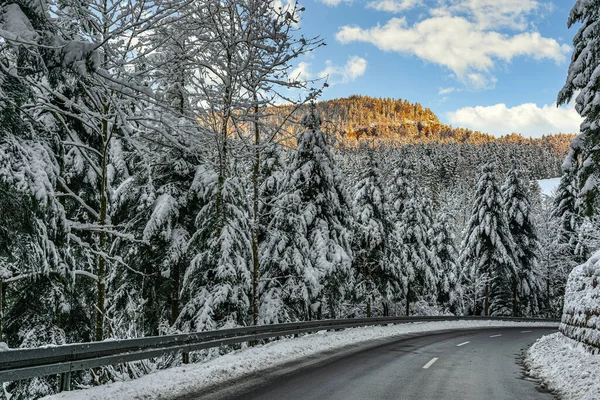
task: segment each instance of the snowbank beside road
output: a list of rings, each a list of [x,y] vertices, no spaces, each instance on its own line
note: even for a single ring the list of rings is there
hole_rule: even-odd
[[[585,349],[583,345],[565,336],[560,332],[540,338],[527,352],[526,365],[531,376],[538,378],[551,390],[558,392],[563,400],[598,400],[600,396],[600,355],[593,355]]]
[[[462,329],[492,327],[520,327],[543,326],[557,327],[558,324],[522,323],[495,321],[453,321],[449,322],[433,322],[402,324],[390,326],[356,328],[335,332],[322,332],[293,339],[288,339],[272,342],[265,345],[240,350],[205,362],[162,370],[131,381],[119,382],[83,390],[62,393],[44,398],[55,400],[87,399],[92,400],[119,399],[170,399],[180,397],[188,393],[198,393],[203,389],[257,372],[319,354],[329,350],[339,349],[351,345],[364,344],[369,341],[408,334],[431,332],[452,329]]]

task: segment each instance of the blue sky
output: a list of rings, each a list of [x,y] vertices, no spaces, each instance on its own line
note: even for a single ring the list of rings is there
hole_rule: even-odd
[[[500,135],[516,131],[530,137],[559,132],[577,132],[580,120],[572,105],[556,109],[556,95],[564,83],[572,51],[572,40],[577,28],[567,29],[567,19],[574,0],[306,0],[300,3],[305,9],[300,28],[306,36],[321,35],[328,45],[301,60],[294,72],[308,79],[327,75],[330,86],[324,93],[323,99],[346,97],[353,94],[407,99],[431,108],[443,122]]]

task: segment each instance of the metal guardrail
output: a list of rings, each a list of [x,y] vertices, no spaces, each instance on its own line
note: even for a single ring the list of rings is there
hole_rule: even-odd
[[[414,316],[416,317],[386,317],[351,319],[326,320],[254,326],[203,332],[131,339],[105,341],[11,350],[0,352],[0,383],[56,374],[62,374],[62,390],[69,390],[70,372],[152,358],[179,351],[187,354],[192,351],[248,342],[254,342],[258,340],[335,329],[416,322],[471,320],[488,320],[522,322],[561,322],[555,319],[543,319],[499,317]]]

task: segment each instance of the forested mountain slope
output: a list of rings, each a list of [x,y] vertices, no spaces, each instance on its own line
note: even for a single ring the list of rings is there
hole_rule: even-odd
[[[352,147],[365,140],[392,145],[400,145],[422,143],[457,143],[461,144],[508,143],[529,144],[551,150],[556,156],[563,157],[568,153],[569,145],[576,135],[569,133],[550,134],[542,137],[533,139],[514,133],[498,138],[490,134],[459,127],[453,127],[442,123],[430,108],[402,99],[380,98],[357,95],[351,97],[318,102],[318,107],[323,116],[327,130],[335,134],[340,145]],[[280,124],[294,106],[290,105],[268,110]],[[299,132],[299,125],[291,121],[284,126],[294,136]],[[295,115],[301,116],[308,110],[307,106],[301,106]]]

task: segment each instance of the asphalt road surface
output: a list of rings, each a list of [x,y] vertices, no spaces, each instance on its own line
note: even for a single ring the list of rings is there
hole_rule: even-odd
[[[537,338],[557,331],[549,328],[500,328],[480,330],[457,331],[418,337],[406,338],[353,354],[313,368],[304,368],[291,374],[268,380],[264,385],[256,387],[230,398],[238,400],[364,400],[377,399],[388,400],[505,400],[554,399],[551,394],[538,391],[535,383],[524,378],[520,364],[521,352],[532,344]]]

